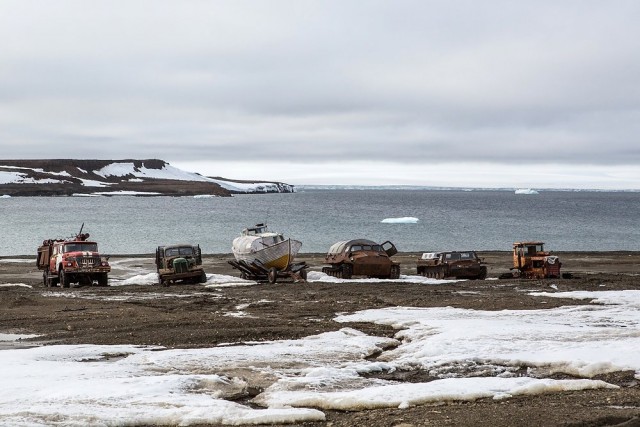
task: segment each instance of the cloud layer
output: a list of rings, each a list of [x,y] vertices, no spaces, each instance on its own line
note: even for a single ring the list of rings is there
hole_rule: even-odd
[[[640,55],[639,3],[632,1],[505,2],[439,1],[303,1],[166,1],[134,0],[129,2],[4,0],[0,5],[0,36],[4,42],[0,58],[0,140],[5,158],[162,158],[171,162],[218,161],[288,161],[297,162],[386,161],[419,165],[489,162],[500,164],[550,163],[609,167],[640,164]]]

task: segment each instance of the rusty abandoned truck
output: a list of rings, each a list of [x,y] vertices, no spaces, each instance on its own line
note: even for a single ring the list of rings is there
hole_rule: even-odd
[[[94,281],[101,286],[108,286],[108,274],[111,270],[107,257],[102,257],[98,251],[98,246],[96,242],[88,241],[89,233],[82,233],[82,226],[79,232],[75,237],[66,240],[60,239],[52,239],[44,240],[42,244],[38,249],[36,263],[39,270],[43,270],[43,282],[45,287],[59,286],[63,288],[69,288],[72,283],[78,283],[82,285],[92,285]]]
[[[204,283],[208,280],[206,274],[202,266],[202,257],[201,250],[199,245],[179,244],[168,246],[161,246],[157,247],[155,261],[157,267],[158,279],[160,285],[165,286],[175,283]]]
[[[391,260],[391,257],[398,252],[395,246],[389,241],[379,244],[370,240],[362,239],[354,239],[356,240],[341,241],[336,243],[331,246],[325,258],[325,263],[331,264],[322,268],[322,272],[331,276],[345,279],[349,279],[353,276],[363,276],[375,278],[399,279],[400,275],[400,264]]]
[[[558,257],[550,254],[550,252],[544,250],[544,243],[537,241],[530,241],[528,242],[515,242],[513,245],[513,263],[512,272],[503,274],[499,276],[500,279],[519,278],[533,279],[560,278],[561,276],[561,263]],[[566,278],[570,278],[572,274],[564,274],[562,277]]]
[[[442,279],[447,278],[484,280],[487,275],[487,268],[482,259],[478,257],[475,251],[449,251],[447,252],[432,252],[424,253],[421,258],[417,260],[417,274],[431,278]]]

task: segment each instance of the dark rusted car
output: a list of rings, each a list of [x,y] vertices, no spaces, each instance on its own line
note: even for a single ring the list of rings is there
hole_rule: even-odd
[[[424,253],[421,258],[417,260],[417,274],[427,277],[442,279],[446,278],[467,279],[485,279],[487,274],[487,269],[482,260],[477,255],[475,251],[450,251],[446,252],[436,252]]]
[[[323,267],[322,271],[329,275],[340,278],[348,279],[354,276],[364,276],[374,278],[379,278],[398,279],[400,275],[400,264],[393,261],[389,258],[397,253],[396,247],[389,241],[379,244],[373,241],[364,239],[354,239],[356,240],[341,241],[336,243],[331,246],[325,258],[325,263],[331,265]]]

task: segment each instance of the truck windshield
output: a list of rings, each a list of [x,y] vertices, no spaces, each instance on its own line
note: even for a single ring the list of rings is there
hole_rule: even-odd
[[[170,248],[166,250],[165,255],[166,257],[181,256],[189,256],[193,255],[193,248],[191,247],[179,247],[175,248]]]
[[[64,245],[64,253],[73,252],[98,252],[97,243],[83,242],[75,242],[73,243],[68,243]]]

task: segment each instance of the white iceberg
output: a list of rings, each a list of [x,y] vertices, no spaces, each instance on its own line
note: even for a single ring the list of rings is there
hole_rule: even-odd
[[[539,192],[533,189],[528,188],[526,189],[517,189],[515,190],[515,194],[537,195]]]
[[[399,217],[397,218],[386,218],[381,221],[381,223],[393,223],[414,224],[419,222],[419,219],[415,217]]]

